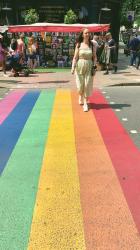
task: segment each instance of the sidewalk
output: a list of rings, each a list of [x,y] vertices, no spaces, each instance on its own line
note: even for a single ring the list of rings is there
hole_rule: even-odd
[[[22,89],[46,89],[51,88],[53,89],[58,88],[62,88],[75,89],[75,80],[73,75],[71,75],[70,70],[68,71],[69,70],[64,71],[64,70],[58,72],[54,70],[49,70],[48,68],[48,73],[39,73],[33,74],[28,77],[3,77],[3,75],[1,71],[0,74],[0,87],[2,88],[15,89],[17,88]],[[95,78],[94,85],[95,87],[108,86],[113,85],[113,86],[117,85],[121,86],[125,85],[127,86],[132,85],[140,85],[140,69],[138,70],[134,67],[130,67],[129,64],[129,57],[127,57],[123,53],[123,48],[120,48],[119,52],[118,69],[118,73],[114,74],[105,75],[104,76],[103,71],[98,71]]]
[[[118,68],[118,72],[115,74],[104,75],[103,72],[98,72],[96,76],[97,84],[101,85],[102,86],[131,86],[129,85],[133,86],[140,85],[140,67],[138,71],[135,67],[133,67],[129,66],[129,62],[130,58],[129,56],[124,55],[123,50],[123,46],[122,47],[119,51]]]

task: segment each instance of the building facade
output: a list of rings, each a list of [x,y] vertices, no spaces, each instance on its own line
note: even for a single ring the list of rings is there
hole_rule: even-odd
[[[78,22],[83,23],[110,23],[111,27],[112,35],[118,40],[118,34],[120,22],[120,14],[121,0],[107,0],[106,2],[103,0],[66,0],[43,0],[37,1],[29,0],[25,0],[21,2],[17,0],[0,0],[0,25],[8,24],[24,24],[24,11],[31,8],[35,8],[38,11],[40,19],[39,22],[45,22],[64,23],[64,16],[67,10],[71,8],[76,13],[78,18]]]

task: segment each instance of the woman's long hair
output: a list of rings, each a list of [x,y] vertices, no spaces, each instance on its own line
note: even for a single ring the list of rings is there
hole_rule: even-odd
[[[0,38],[0,43],[3,49],[4,47],[5,49],[3,38]]]
[[[78,49],[83,41],[83,34],[85,29],[86,29],[88,28],[83,28],[80,33],[77,39],[76,44],[78,44]],[[90,34],[89,39],[89,47],[92,47],[91,36]]]
[[[11,49],[15,51],[17,49],[18,45],[17,40],[16,39],[12,39],[11,42]]]

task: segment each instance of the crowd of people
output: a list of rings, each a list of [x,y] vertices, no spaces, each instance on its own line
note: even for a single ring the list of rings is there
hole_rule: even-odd
[[[5,45],[4,41],[3,36],[4,35],[0,34],[0,64],[3,70],[4,77],[5,76],[7,76],[6,72],[6,68],[7,64],[12,68],[11,72],[11,76],[18,76],[18,65],[22,65],[25,63],[30,69],[34,69],[38,64],[39,66],[39,59],[40,57],[38,48],[39,44],[36,38],[31,33],[27,36],[26,37],[24,33],[20,33],[19,37],[12,38],[11,37],[9,45]],[[92,41],[95,51],[96,49],[97,60],[101,65],[105,66],[106,70],[107,75],[109,71],[109,67],[110,63],[113,65],[115,73],[117,71],[117,67],[116,65],[117,59],[116,46],[115,42],[112,38],[110,33],[109,33],[105,35],[94,35]]]
[[[11,76],[18,76],[19,66],[21,66],[26,63],[30,69],[31,69],[35,68],[37,64],[37,60],[38,48],[37,43],[31,33],[26,42],[25,40],[24,33],[21,33],[19,37],[17,38],[12,38],[9,46],[6,46],[3,40],[3,37],[0,33],[0,63],[2,67],[4,75],[5,76],[7,76],[6,71],[6,66],[8,63],[11,69]]]
[[[92,40],[94,45],[95,45],[97,57],[97,62],[104,67],[105,70],[106,68],[106,72],[103,74],[109,74],[109,69],[111,68],[113,69],[113,73],[116,73],[117,71],[117,59],[118,61],[117,54],[117,45],[110,32],[109,32],[104,35],[105,36],[101,35],[99,36],[95,35]]]

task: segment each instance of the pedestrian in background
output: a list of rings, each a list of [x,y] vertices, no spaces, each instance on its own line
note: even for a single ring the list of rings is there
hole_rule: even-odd
[[[111,33],[109,32],[105,35],[106,39],[104,50],[105,56],[106,69],[106,72],[103,74],[109,74],[109,67],[112,66],[115,74],[117,71],[117,48],[115,40],[113,39]]]
[[[17,49],[23,62],[24,62],[25,58],[25,48],[24,37],[24,33],[21,33],[19,37],[19,39],[17,39],[17,45],[18,45]]]
[[[132,66],[136,65],[136,62],[137,54],[140,42],[139,38],[135,36],[133,36],[130,40],[128,46],[130,50],[130,66]]]
[[[9,50],[10,61],[10,65],[12,69],[11,70],[11,74],[10,76],[14,77],[19,76],[18,70],[19,66],[19,64],[22,64],[22,60],[21,55],[18,48],[18,44],[17,40],[13,38],[11,41],[10,47]]]
[[[2,67],[3,73],[4,71],[4,76],[7,76],[6,71],[6,55],[7,51],[3,41],[3,37],[0,33],[0,64]]]
[[[37,61],[36,51],[37,51],[36,45],[34,37],[30,37],[30,39],[28,41],[27,51],[28,59],[28,64],[31,69],[34,69],[36,67]]]
[[[89,30],[85,28],[81,31],[79,36],[77,42],[73,59],[71,72],[73,75],[74,71],[76,75],[76,83],[79,95],[79,104],[84,106],[83,107],[84,112],[87,112],[88,110],[88,99],[91,94],[92,94],[93,88],[93,66],[95,65],[96,61],[96,52],[92,42],[91,39]]]
[[[94,35],[92,40],[96,53],[97,51],[97,50],[99,46],[98,41],[99,37],[96,35]]]
[[[100,34],[98,37],[98,41],[96,42],[98,42],[97,53],[96,51],[97,57],[97,62],[101,63],[100,58],[104,48],[104,44],[105,44],[103,35]]]
[[[139,69],[140,63],[140,40],[139,38],[139,43],[137,47],[136,54],[137,52],[136,57],[136,68]]]

